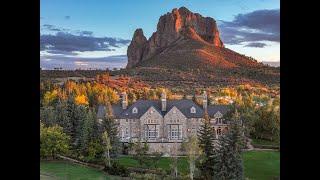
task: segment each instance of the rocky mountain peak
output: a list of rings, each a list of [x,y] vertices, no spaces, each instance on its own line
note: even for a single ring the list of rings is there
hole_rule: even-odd
[[[131,44],[129,45],[127,53],[128,59],[128,63],[127,68],[134,67],[136,64],[162,52],[168,47],[174,43],[177,43],[177,40],[186,38],[191,39],[197,41],[204,41],[217,47],[223,47],[223,44],[220,38],[219,32],[217,27],[216,22],[213,18],[208,17],[204,17],[197,13],[193,13],[185,7],[181,7],[178,9],[176,8],[171,11],[160,17],[157,26],[157,31],[153,33],[151,37],[147,41],[143,33],[142,29],[137,29],[134,33]]]

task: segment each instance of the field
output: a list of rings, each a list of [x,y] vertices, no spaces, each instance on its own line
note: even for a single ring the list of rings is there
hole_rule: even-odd
[[[243,154],[245,177],[251,179],[264,180],[268,180],[273,179],[280,176],[280,153],[275,151],[250,151]],[[117,179],[116,177],[108,176],[101,171],[90,168],[87,168],[79,165],[75,165],[63,162],[41,162],[40,174],[42,174],[41,179],[49,180],[54,178],[50,178],[53,176],[58,178],[77,179]],[[121,164],[128,167],[137,167],[139,166],[138,162],[129,156],[125,156],[118,159]],[[182,173],[186,174],[188,171],[188,164],[186,158],[179,158],[178,165],[178,170]],[[170,159],[164,157],[158,162],[158,167],[164,169],[170,169]]]

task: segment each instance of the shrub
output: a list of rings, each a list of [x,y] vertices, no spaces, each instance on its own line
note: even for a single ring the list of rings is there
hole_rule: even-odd
[[[70,147],[69,145],[70,137],[64,133],[62,127],[55,125],[51,127],[45,127],[44,124],[40,123],[40,156],[43,158],[47,158],[49,157],[54,158],[59,154],[64,155],[68,154],[69,149]]]
[[[112,161],[111,165],[110,167],[106,166],[104,170],[105,171],[109,174],[112,175],[116,175],[120,176],[125,177],[129,176],[129,172],[127,168],[122,165],[121,165],[116,161]]]

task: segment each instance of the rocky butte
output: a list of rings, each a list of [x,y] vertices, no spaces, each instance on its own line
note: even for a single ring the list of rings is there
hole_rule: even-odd
[[[143,61],[160,52],[174,42],[182,38],[188,37],[193,39],[198,40],[204,41],[218,47],[223,47],[223,43],[220,38],[219,33],[216,22],[213,18],[209,17],[204,17],[197,13],[193,13],[186,8],[182,7],[178,9],[173,9],[171,13],[168,13],[160,17],[157,27],[157,31],[153,33],[151,37],[147,40],[143,33],[143,29],[137,29],[134,33],[131,43],[128,48],[127,52],[128,56],[128,61],[127,68],[130,68],[134,66],[139,62]]]
[[[224,47],[216,22],[212,17],[204,17],[198,13],[194,13],[184,7],[178,9],[176,8],[160,17],[157,25],[157,29],[148,40],[145,36],[141,28],[137,29],[134,33],[132,40],[127,50],[128,62],[126,69],[143,80],[153,82],[179,82],[193,81],[205,85],[215,84],[223,82],[228,84],[231,82],[235,84],[254,81],[261,83],[277,83],[280,81],[279,74],[279,70],[265,65],[250,57],[243,55]]]

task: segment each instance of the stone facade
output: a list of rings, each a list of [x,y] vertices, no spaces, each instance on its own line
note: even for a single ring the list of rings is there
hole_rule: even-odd
[[[227,111],[219,107],[215,107],[207,106],[206,102],[205,100],[202,108],[197,105],[191,100],[181,100],[169,101],[162,99],[158,102],[144,101],[137,102],[127,107],[120,105],[121,110],[119,114],[115,116],[118,123],[119,137],[123,144],[133,143],[139,140],[148,143],[149,147],[149,153],[156,152],[160,152],[169,154],[173,154],[173,148],[177,148],[178,150],[177,154],[181,154],[180,148],[182,142],[188,139],[192,134],[196,135],[200,127],[204,120],[203,118],[204,110],[208,110],[210,121],[216,134],[216,138],[228,130],[228,125],[222,115]],[[126,101],[126,97],[124,97],[122,101]],[[128,102],[121,102],[125,104]]]

